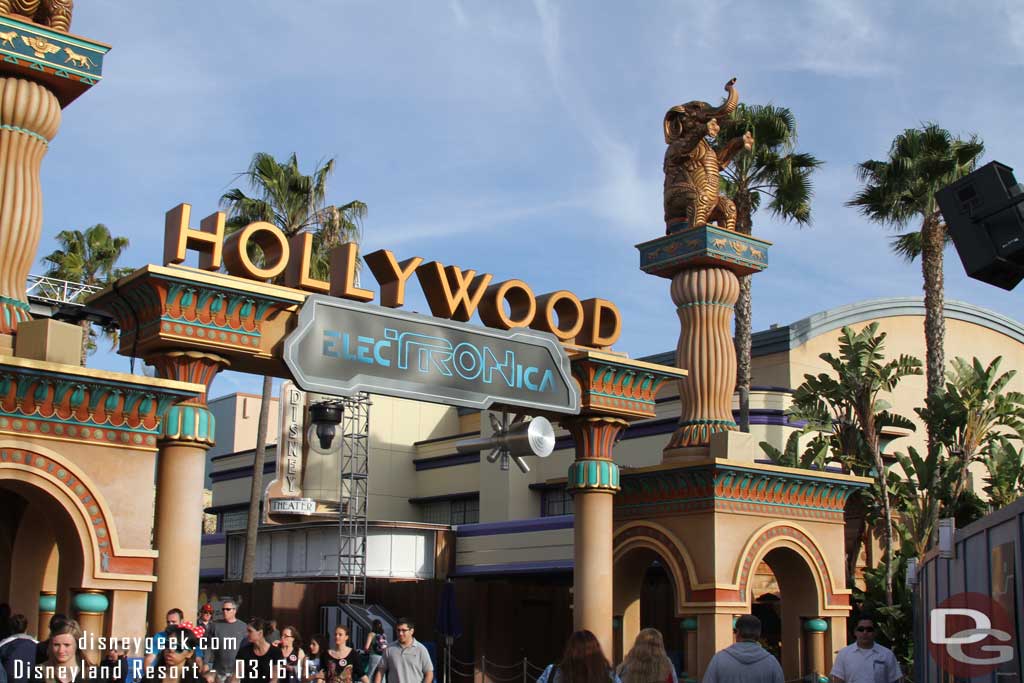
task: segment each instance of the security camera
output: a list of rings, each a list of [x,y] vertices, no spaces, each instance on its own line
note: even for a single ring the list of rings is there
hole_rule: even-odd
[[[306,432],[307,442],[311,450],[324,455],[328,455],[336,450],[340,441],[340,431],[338,427],[342,419],[343,409],[339,403],[321,402],[312,405],[309,410],[311,423]]]

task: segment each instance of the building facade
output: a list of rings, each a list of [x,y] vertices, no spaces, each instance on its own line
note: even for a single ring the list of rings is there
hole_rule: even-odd
[[[574,501],[566,486],[566,473],[573,460],[573,437],[559,431],[554,454],[544,460],[532,459],[530,472],[502,471],[479,453],[458,452],[456,443],[488,433],[486,412],[373,396],[370,433],[368,574],[379,598],[394,613],[406,608],[387,588],[400,581],[455,578],[475,594],[489,586],[514,585],[565,597],[550,599],[571,611],[574,546]],[[622,469],[623,490],[616,498],[616,592],[633,597],[615,600],[617,634],[624,622],[661,627],[672,650],[684,651],[692,612],[701,540],[689,537],[685,527],[628,534],[643,518],[664,524],[674,511],[641,501],[644,486],[666,487],[675,468],[663,464],[662,451],[679,418],[678,393],[667,387],[658,399],[656,418],[637,421],[622,431],[614,458]],[[813,558],[842,548],[843,519],[823,509],[824,526],[807,537],[838,537],[829,551],[796,538],[816,523],[806,515],[789,525],[784,502],[759,511],[739,506],[732,517],[707,518],[704,534],[722,548],[737,544],[735,555],[755,561],[748,588],[737,594],[734,614],[755,610],[770,624],[769,643],[801,641],[801,625],[822,617],[832,618],[825,642],[830,654],[846,643],[845,614],[849,611],[845,575],[824,577],[844,565],[841,555],[820,561]],[[922,358],[923,305],[919,298],[873,300],[834,309],[755,334],[750,435],[731,434],[728,453],[712,444],[712,453],[766,481],[776,476],[758,443],[764,441],[781,449],[794,428],[785,413],[793,390],[806,375],[828,370],[820,354],[835,351],[841,326],[861,327],[876,320],[885,334],[887,357],[908,353]],[[219,532],[203,540],[203,575],[208,592],[239,578],[255,429],[249,427],[226,433],[233,444],[211,452],[209,468]],[[268,582],[301,584],[324,605],[334,600],[326,588],[314,584],[336,575],[337,523],[322,519],[286,528],[262,529],[258,549],[257,578]],[[977,356],[985,363],[1001,355],[1006,369],[1024,363],[1024,325],[967,303],[947,302],[947,358]],[[913,408],[924,402],[924,377],[909,377],[891,398],[896,411],[917,421]],[[778,534],[792,541],[788,548],[752,556],[742,546],[756,546],[770,524],[783,525]],[[210,402],[215,413],[256,415],[255,397],[234,395]],[[925,444],[922,424],[916,433],[891,435],[887,452]],[[721,575],[715,585],[742,585],[734,567],[706,568]],[[787,670],[800,670],[808,652],[789,648]],[[477,643],[462,656],[477,655],[488,631],[478,623]],[[706,465],[707,475],[719,482],[725,475],[720,463]],[[860,567],[874,561],[878,543],[868,543]],[[818,586],[819,598],[799,596],[800,584]],[[275,470],[273,448],[263,469],[268,477]],[[309,628],[316,628],[316,610],[306,606]],[[558,654],[537,646],[538,661]],[[504,639],[498,633],[490,638],[491,652]],[[671,352],[648,359],[670,364]],[[673,541],[660,544],[651,539],[660,533]],[[616,638],[616,655],[629,645]],[[699,475],[675,473],[677,482]],[[975,472],[975,486],[980,489],[982,472]],[[715,502],[716,512],[731,503]],[[1011,388],[1024,388],[1019,376]]]

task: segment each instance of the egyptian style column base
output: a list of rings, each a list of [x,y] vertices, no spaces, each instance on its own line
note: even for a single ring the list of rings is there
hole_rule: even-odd
[[[822,677],[827,677],[829,673],[826,669],[825,656],[825,634],[828,629],[828,622],[824,619],[817,618],[806,620],[803,625],[804,635],[804,648],[805,658],[803,675],[815,674],[816,678],[811,679],[815,683]]]
[[[41,641],[47,639],[49,634],[49,623],[56,611],[56,593],[53,591],[41,591],[39,599],[38,622],[36,636],[37,640]]]
[[[687,683],[691,681],[696,681],[697,664],[698,660],[697,656],[698,640],[697,636],[698,620],[692,617],[689,617],[682,620],[681,627],[684,632],[684,671],[680,681]]]
[[[0,334],[15,334],[19,323],[31,319],[25,291],[26,280],[35,258],[42,227],[42,197],[39,174],[42,159],[61,122],[61,108],[57,98],[50,90],[34,82],[20,78],[2,77],[0,81],[0,199]]]
[[[105,614],[109,608],[110,602],[105,591],[93,589],[79,589],[72,601],[72,605],[76,613],[87,646],[83,650],[90,661],[99,662],[102,656],[102,650],[90,646],[97,642],[105,636]]]

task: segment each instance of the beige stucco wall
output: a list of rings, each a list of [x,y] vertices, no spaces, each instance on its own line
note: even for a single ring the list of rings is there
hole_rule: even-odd
[[[456,546],[456,565],[460,567],[560,560],[573,560],[573,528],[520,533],[513,533],[479,536],[459,537]]]
[[[110,510],[112,517],[110,521],[115,527],[122,548],[141,549],[152,548],[153,515],[155,496],[154,476],[156,453],[152,451],[117,449],[80,442],[70,442],[51,439],[32,441],[8,437],[0,437],[0,447],[19,448],[53,457],[68,463],[81,472],[85,480],[104,501]]]
[[[413,460],[420,456],[416,447],[416,442],[458,433],[459,419],[457,408],[440,405],[374,395],[370,416],[369,508],[367,513],[371,519],[383,520],[418,521],[418,513],[408,500],[420,495]]]

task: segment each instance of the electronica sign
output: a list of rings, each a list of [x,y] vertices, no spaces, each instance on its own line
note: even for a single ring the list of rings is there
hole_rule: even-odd
[[[494,403],[554,412],[578,414],[580,400],[566,351],[553,335],[524,328],[497,330],[320,295],[309,296],[300,311],[298,327],[284,341],[284,359],[297,384],[305,391],[347,396],[359,391],[484,410]]]

